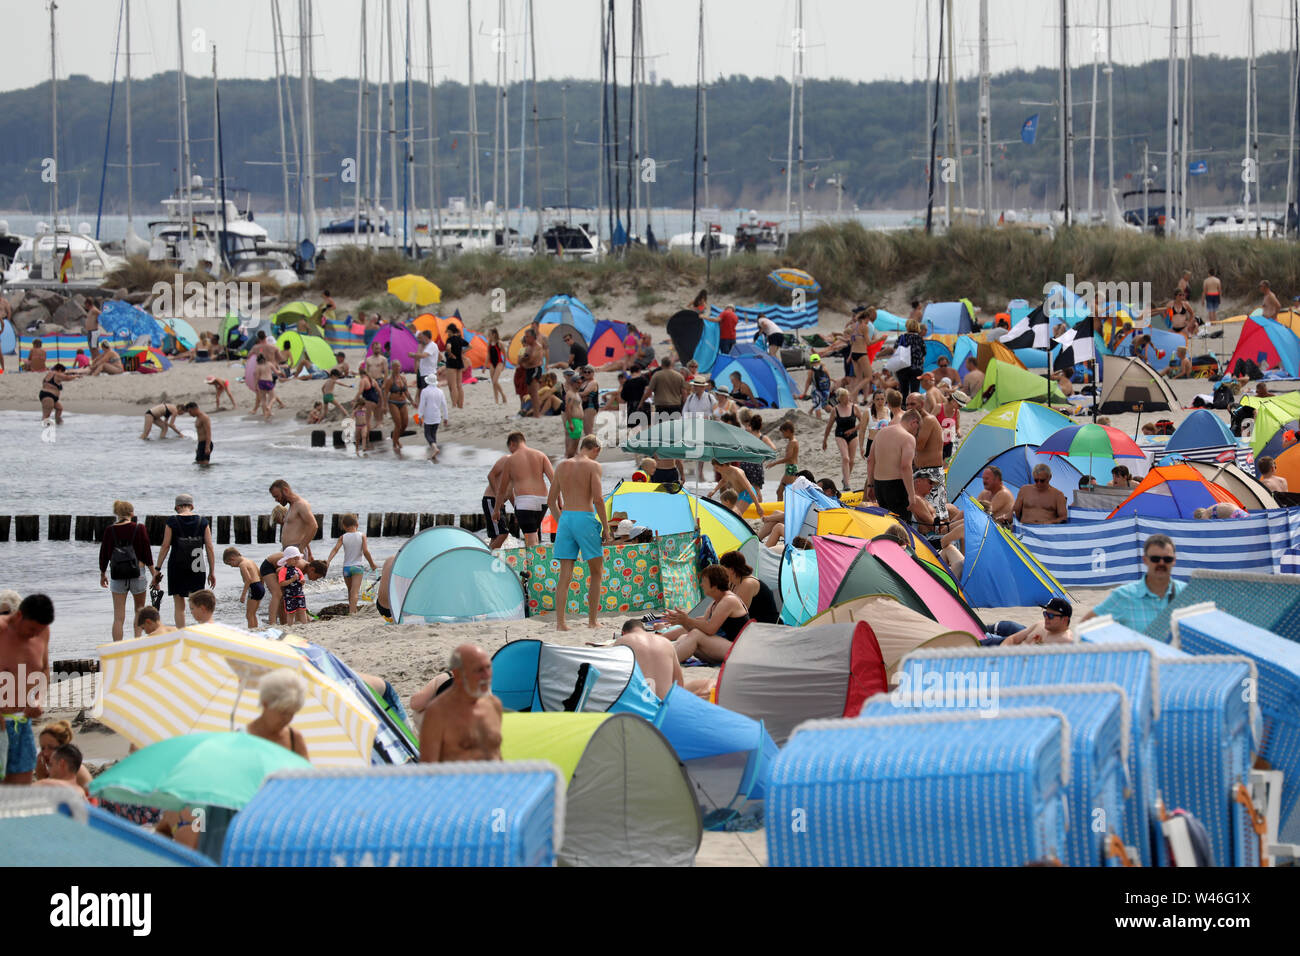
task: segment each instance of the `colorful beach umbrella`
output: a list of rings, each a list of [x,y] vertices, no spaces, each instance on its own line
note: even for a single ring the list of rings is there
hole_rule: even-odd
[[[294,718],[293,727],[302,733],[315,766],[369,766],[378,721],[352,692],[315,669],[299,652],[278,642],[220,625],[211,624],[100,646],[101,670],[100,719],[139,748],[188,733],[229,731],[246,725],[261,713],[257,690],[261,676],[284,667],[299,673],[307,681],[306,703]]]
[[[1127,499],[1108,515],[1107,519],[1135,515],[1166,518],[1194,518],[1194,510],[1223,502],[1233,504],[1244,510],[1241,501],[1220,485],[1210,482],[1195,469],[1183,464],[1153,467],[1145,478]]]
[[[801,290],[812,293],[820,292],[820,283],[811,275],[805,271],[794,268],[779,268],[768,274],[767,278],[779,287],[794,290]]]
[[[156,371],[167,371],[173,366],[169,357],[158,348],[139,346],[125,349],[120,353],[124,359],[136,356],[138,363],[137,368],[142,369],[152,369]]]
[[[438,286],[423,276],[411,274],[388,278],[386,287],[388,292],[404,302],[421,306],[441,302],[441,291]]]
[[[1060,455],[1075,458],[1116,458],[1120,457],[1145,459],[1146,455],[1133,439],[1123,432],[1110,426],[1089,423],[1081,425],[1073,425],[1060,429],[1042,441],[1037,450],[1039,455]]]
[[[621,447],[631,453],[666,459],[689,460],[717,460],[723,462],[767,462],[776,457],[776,451],[744,430],[716,420],[692,417],[668,419],[630,435]]]
[[[140,805],[175,811],[191,807],[222,807],[238,811],[253,797],[269,774],[286,769],[311,769],[311,763],[287,748],[251,734],[226,732],[190,733],[160,741],[129,755],[92,781],[90,788],[92,795],[118,803]]]

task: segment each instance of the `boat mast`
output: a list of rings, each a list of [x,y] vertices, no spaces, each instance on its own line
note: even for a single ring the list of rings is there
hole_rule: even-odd
[[[191,247],[190,252],[194,251],[192,247],[195,234],[190,176],[191,164],[188,124],[188,106],[185,77],[183,30],[180,0],[177,0],[176,7],[177,21],[180,127],[181,174],[186,222],[186,230],[190,240]]]
[[[935,74],[935,82],[932,101],[932,108],[929,112],[930,123],[929,140],[929,156],[927,182],[927,201],[925,223],[925,234],[932,234],[933,222],[935,180],[935,163],[937,148],[939,93],[943,54],[943,35],[942,24],[945,0],[939,0],[940,25],[938,51],[939,68]],[[927,38],[929,33],[929,8],[927,2]]]
[[[282,201],[282,232],[284,240],[288,241],[291,234],[289,223],[290,216],[288,154],[285,136],[284,98],[285,72],[280,41],[281,32],[278,0],[273,0],[271,8],[273,53],[276,74],[277,94],[277,109],[279,130],[283,196]]]
[[[430,218],[436,234],[435,256],[440,256],[442,248],[442,232],[437,145],[439,141],[436,124],[435,79],[432,34],[431,0],[425,0],[426,26],[426,42],[429,140],[429,160]]]
[[[1297,0],[1291,0],[1290,72],[1289,95],[1289,126],[1287,160],[1286,210],[1284,221],[1284,235],[1292,235],[1296,201],[1295,158],[1296,136],[1297,86]]]
[[[647,58],[644,51],[645,42],[644,35],[644,7],[642,6],[640,19],[639,44],[641,52],[638,79],[640,90],[639,98],[641,105],[640,110],[641,132],[645,154],[650,157],[651,152],[648,97],[646,91]],[[644,193],[645,199],[644,218],[647,248],[652,230],[652,186],[655,180],[651,178],[644,180]],[[637,0],[639,6],[643,0]]]
[[[529,0],[528,8],[529,30],[529,44],[532,73],[532,97],[533,143],[535,163],[535,191],[537,210],[537,228],[535,241],[537,250],[544,251],[543,222],[542,168],[540,150],[537,62],[535,35],[534,0]],[[565,146],[562,162],[565,168],[565,192],[566,204],[568,199],[567,176],[567,146]],[[567,135],[562,125],[562,141]],[[521,174],[523,165],[521,154]],[[565,120],[562,114],[562,124]]]
[[[947,97],[949,138],[948,143],[948,154],[954,160],[958,195],[958,204],[957,219],[965,219],[964,177],[962,169],[961,146],[956,90],[954,22],[955,18],[955,2],[948,5],[947,29],[948,33],[948,78]],[[953,223],[952,195],[949,189],[948,194],[949,227]]]
[[[783,230],[788,240],[789,225],[792,208],[792,193],[794,170],[794,140],[796,97],[796,86],[798,81],[799,61],[799,50],[803,42],[802,29],[802,0],[797,0],[796,9],[796,26],[793,34],[792,51],[792,62],[788,130],[785,211]]]
[[[1193,45],[1193,0],[1187,0],[1186,17],[1186,33],[1183,75],[1183,87],[1180,122],[1181,130],[1181,160],[1179,164],[1179,179],[1180,185],[1178,226],[1180,235],[1187,236],[1192,234],[1191,224],[1188,220],[1188,211],[1189,165],[1191,158],[1191,130],[1192,108],[1191,90]]]
[[[469,186],[469,233],[472,238],[476,235],[476,207],[481,189],[478,176],[477,117],[475,90],[473,49],[475,40],[473,27],[472,0],[467,0],[467,10],[468,42],[467,48],[468,62],[468,105],[469,117],[470,161],[468,170]]]
[[[212,57],[213,103],[214,108],[212,180],[210,186],[213,202],[213,211],[217,210],[220,175],[220,153],[218,83],[217,68],[217,44],[211,43]],[[225,212],[223,203],[220,208],[223,223],[222,233],[218,237],[218,261],[214,266],[226,266],[226,239],[224,227]]]
[[[703,40],[704,30],[703,0],[700,0],[700,41],[699,60],[701,127],[701,171],[705,209],[711,208],[709,189],[707,118],[707,74],[705,49]]]
[[[1061,104],[1061,124],[1062,202],[1063,222],[1066,227],[1072,225],[1071,204],[1073,166],[1072,157],[1073,143],[1071,89],[1069,66],[1068,37],[1068,0],[1060,0],[1061,31],[1060,70],[1059,88]]]
[[[805,70],[804,51],[806,44],[803,15],[803,0],[798,0],[797,6],[799,41],[797,54],[798,66],[798,143],[797,170],[799,178],[798,191],[798,220],[799,230],[802,234],[804,226],[804,209],[805,205],[804,194],[805,165],[804,136],[804,90]]]
[[[991,140],[989,43],[988,34],[988,0],[980,0],[979,11],[979,136],[981,224],[986,227],[992,225],[991,209],[993,204],[992,185],[992,163]],[[1095,70],[1094,66],[1094,88],[1095,84]],[[842,187],[839,191],[842,197]]]
[[[1174,212],[1175,163],[1176,121],[1175,116],[1178,104],[1176,51],[1177,47],[1177,25],[1178,21],[1177,0],[1170,0],[1169,45],[1167,67],[1166,165],[1165,211],[1166,219]]]
[[[395,213],[398,204],[397,139],[395,100],[395,50],[393,32],[392,0],[385,0],[386,28],[388,56],[387,64],[388,68],[387,91],[390,181],[390,209]],[[395,229],[392,229],[392,248],[397,249],[399,245],[399,238]],[[400,241],[405,244],[406,238],[403,234]]]
[[[562,98],[562,114],[561,118],[563,135],[561,140],[562,150],[562,163],[564,174],[563,182],[565,213],[565,223],[571,223],[571,206],[568,162],[567,97],[568,84],[564,83],[561,88]],[[595,228],[598,235],[599,223],[599,204],[598,202]],[[599,189],[599,174],[598,176],[598,191]]]
[[[1246,219],[1248,228],[1251,221],[1251,185],[1254,181],[1254,219],[1256,237],[1260,235],[1259,206],[1258,120],[1255,26],[1255,1],[1249,0],[1249,53],[1247,79],[1247,142],[1247,165],[1250,175],[1245,183],[1246,203]]]
[[[403,160],[403,237],[406,255],[418,258],[418,246],[413,238],[409,225],[411,200],[414,187],[413,174],[412,120],[410,87],[411,77],[411,0],[406,0],[405,9],[405,75],[404,98],[405,128],[405,146]]]
[[[498,82],[500,93],[499,103],[501,122],[501,165],[502,181],[501,204],[498,208],[502,217],[503,231],[502,250],[508,253],[510,248],[509,227],[510,210],[509,187],[510,172],[509,163],[509,129],[505,15],[505,0],[499,0],[499,46],[498,61],[499,65]],[[495,221],[490,235],[491,247],[495,250]]]
[[[133,156],[131,90],[131,0],[124,0],[126,48],[125,67],[125,109],[126,131],[125,136],[127,200],[127,232],[123,247],[129,251],[135,236],[133,210]]]
[[[357,114],[355,148],[355,162],[359,165],[355,172],[354,191],[353,245],[358,245],[360,214],[361,216],[361,189],[362,169],[361,165],[362,145],[362,119],[364,111],[364,99],[366,79],[366,0],[361,0],[360,19],[360,28],[359,75],[357,89]]]
[[[372,214],[378,218],[378,210],[382,207],[384,174],[383,173],[383,135],[384,131],[383,112],[384,95],[383,68],[384,63],[383,10],[378,10],[377,17],[376,44],[377,48],[377,81],[375,87],[374,168],[372,187],[373,196],[372,207]],[[380,239],[375,235],[372,245],[379,245]],[[391,230],[391,223],[385,223]]]
[[[642,8],[640,0],[632,0],[632,17],[630,66],[628,87],[630,100],[629,115],[629,134],[630,154],[628,189],[628,227],[629,245],[632,235],[640,235],[644,241],[644,234],[636,232],[636,217],[641,208],[641,182],[640,171],[641,165],[640,118],[641,105],[637,69],[641,46],[641,20]]]
[[[1107,194],[1108,218],[1112,226],[1117,226],[1121,223],[1114,214],[1118,207],[1115,194],[1114,155],[1114,141],[1113,118],[1114,117],[1112,36],[1113,26],[1113,0],[1107,0],[1106,64],[1105,71],[1107,82],[1107,143],[1108,189]]]
[[[313,98],[312,25],[312,0],[300,0],[301,49],[303,134],[303,162],[302,175],[305,236],[314,241],[317,235],[315,214],[314,173]]]
[[[49,5],[50,17],[50,45],[52,116],[52,150],[51,157],[53,161],[52,198],[52,217],[53,239],[51,250],[51,276],[57,276],[59,266],[58,259],[58,238],[59,230],[58,209],[59,205],[58,188],[58,102],[57,85],[55,12],[58,5],[52,0]]]
[[[1094,198],[1096,129],[1099,67],[1098,48],[1094,42],[1093,52],[1092,91],[1090,105],[1087,199],[1087,217],[1086,224],[1091,225],[1094,220],[1095,211]],[[1097,20],[1100,20],[1100,0],[1097,0]]]

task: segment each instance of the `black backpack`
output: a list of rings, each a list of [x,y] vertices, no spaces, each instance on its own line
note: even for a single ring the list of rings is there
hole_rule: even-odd
[[[127,526],[132,534],[125,544],[121,542],[119,532],[114,531],[114,543],[111,553],[109,564],[109,575],[111,580],[133,580],[139,576],[141,570],[139,561],[135,551],[134,544],[136,525],[133,523]]]

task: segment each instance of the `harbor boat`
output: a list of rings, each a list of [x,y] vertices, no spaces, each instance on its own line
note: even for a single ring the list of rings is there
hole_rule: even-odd
[[[75,233],[63,222],[57,232],[51,231],[47,223],[38,223],[36,237],[22,239],[4,275],[6,289],[46,289],[60,291],[91,291],[101,288],[109,274],[124,265],[125,260],[110,254],[92,237],[90,223],[81,223]],[[66,252],[69,267],[65,277],[60,274]]]

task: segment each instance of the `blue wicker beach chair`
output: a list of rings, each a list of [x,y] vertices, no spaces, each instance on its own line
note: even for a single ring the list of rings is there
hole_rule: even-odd
[[[1044,707],[1060,711],[1067,718],[1071,740],[1071,778],[1066,789],[1068,798],[1067,845],[1061,861],[1071,866],[1119,865],[1122,861],[1114,840],[1123,832],[1124,792],[1128,752],[1130,711],[1127,696],[1118,684],[1079,684],[1078,685],[999,688],[995,706],[1013,709]],[[949,703],[939,700],[913,699],[893,694],[879,694],[866,701],[860,717],[889,717],[911,712],[949,710]],[[962,710],[981,710],[980,702],[972,697],[953,702]]]
[[[0,787],[0,866],[117,867],[140,866],[153,867],[212,866],[211,860],[183,846],[157,836],[135,824],[88,804],[79,793],[63,787],[12,787]]]
[[[1178,609],[1212,601],[1218,609],[1294,642],[1300,642],[1300,575],[1195,570],[1185,587],[1153,621],[1147,630],[1148,636],[1164,641],[1170,641],[1170,615]]]
[[[224,866],[554,866],[556,848],[561,845],[565,786],[557,768],[545,761],[515,762],[407,765],[331,771],[286,771],[273,774],[230,825],[223,851]]]
[[[1216,865],[1258,866],[1259,844],[1248,807],[1241,802],[1241,786],[1249,796],[1251,761],[1259,731],[1259,709],[1248,701],[1247,689],[1256,685],[1254,661],[1242,655],[1195,656],[1165,643],[1146,638],[1106,617],[1085,623],[1079,630],[1080,639],[1087,643],[1148,642],[1156,652],[1160,718],[1155,728],[1158,769],[1162,798],[1167,810],[1186,809],[1204,825]]]
[[[1300,843],[1300,813],[1295,812],[1300,791],[1300,645],[1218,610],[1211,605],[1197,605],[1177,611],[1170,622],[1174,645],[1194,655],[1245,655],[1253,660],[1258,670],[1257,697],[1263,720],[1258,752],[1273,768],[1282,772],[1283,776],[1279,816],[1280,837],[1288,843]]]
[[[899,665],[899,692],[906,693],[938,683],[945,687],[982,680],[992,685],[994,695],[1002,687],[1102,683],[1116,683],[1126,691],[1131,712],[1128,762],[1129,780],[1121,835],[1125,844],[1136,849],[1143,865],[1163,863],[1163,844],[1155,827],[1158,787],[1153,729],[1158,712],[1154,684],[1155,651],[1141,643],[1102,646],[1082,644],[980,648],[973,651],[961,648],[922,650],[909,654]]]
[[[775,866],[1020,866],[1035,860],[1064,857],[1066,850],[1064,781],[1069,779],[1070,731],[1061,712],[1045,708],[1005,710],[990,719],[971,713],[923,713],[886,717],[810,721],[798,726],[774,763],[766,828],[769,865]]]

